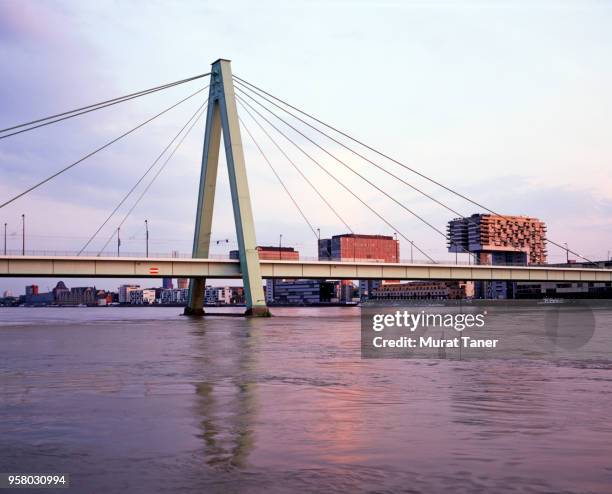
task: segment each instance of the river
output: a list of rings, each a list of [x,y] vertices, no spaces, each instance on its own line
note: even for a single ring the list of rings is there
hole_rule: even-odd
[[[275,317],[269,319],[217,317],[193,319],[180,316],[178,308],[3,308],[0,312],[0,472],[65,472],[71,474],[71,492],[199,493],[204,492],[411,492],[418,493],[583,492],[612,493],[612,359],[594,363],[497,360],[468,361],[379,359],[361,359],[359,308],[274,309]]]

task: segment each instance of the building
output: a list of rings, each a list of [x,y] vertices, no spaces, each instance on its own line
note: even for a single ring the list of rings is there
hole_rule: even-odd
[[[485,214],[474,214],[469,217],[457,218],[450,220],[447,227],[448,237],[448,252],[463,253],[468,252],[474,255],[475,262],[479,264],[502,265],[514,265],[545,264],[547,255],[546,248],[546,226],[544,222],[536,218],[525,216],[517,216]],[[504,281],[476,282],[476,297],[481,298],[514,298],[515,294],[516,283]]]
[[[69,290],[65,288],[64,284],[64,288],[54,289],[55,303],[59,305],[97,305],[97,296],[98,290],[94,287],[74,287]]]
[[[373,295],[374,291],[378,289],[382,284],[382,280],[359,280],[358,289],[359,287],[359,296],[361,301],[365,301],[369,299]]]
[[[28,305],[49,305],[54,304],[55,300],[54,292],[43,293],[39,292],[39,288],[38,285],[30,285],[25,287],[24,303]]]
[[[233,304],[238,304],[243,305],[245,304],[245,300],[244,287],[240,286],[235,286],[237,287],[230,287],[231,291],[231,299],[230,303]]]
[[[54,303],[54,296],[53,292],[43,293],[39,292],[39,288],[38,285],[30,285],[25,287],[24,303],[28,305],[50,305]]]
[[[356,296],[358,297],[358,293],[354,284],[352,280],[341,280],[334,284],[334,290],[335,296],[339,301],[344,303],[353,302]]]
[[[547,255],[546,248],[546,226],[544,222],[536,218],[525,216],[499,216],[491,214],[474,214],[470,217],[458,218],[449,221],[447,229],[448,233],[448,251],[461,253],[468,252],[475,254],[478,264],[545,264]]]
[[[257,246],[256,248],[260,260],[299,260],[299,252],[292,247],[270,246]],[[230,250],[229,255],[230,259],[239,259],[239,250]]]
[[[25,291],[26,299],[28,296],[37,295],[38,295],[39,291],[39,289],[38,285],[30,285],[25,287]]]
[[[392,263],[399,263],[400,255],[399,241],[390,236],[357,234],[343,234],[334,236],[328,239],[319,239],[318,244],[318,258],[322,261],[328,260],[347,261],[374,261]],[[384,282],[381,280],[359,280],[359,295],[362,300],[366,300],[374,290]],[[346,302],[352,300],[353,285],[350,280],[343,280],[344,288],[340,288],[340,300]]]
[[[231,303],[232,295],[232,289],[229,287],[221,287],[205,286],[205,305],[225,305]]]
[[[399,280],[359,280],[358,291],[359,297],[361,301],[365,301],[369,299],[372,294],[379,288],[383,285],[390,283],[399,283]]]
[[[540,282],[526,281],[516,283],[516,298],[525,299],[540,299],[549,297],[558,298],[607,299],[612,298],[612,282]],[[609,260],[605,261],[598,261],[593,263],[581,262],[574,262],[558,264],[552,264],[553,267],[586,268],[591,268],[595,267],[607,269],[612,269],[612,261]]]
[[[65,298],[66,297],[65,293],[69,293],[70,290],[67,287],[63,281],[59,281],[56,285],[56,286],[52,291],[55,302],[61,298]]]
[[[180,289],[188,289],[189,287],[189,278],[177,278],[177,288]]]
[[[140,289],[140,285],[132,284],[128,284],[126,285],[121,285],[118,290],[118,302],[121,304],[127,304],[131,303],[131,295],[130,295],[132,291]]]
[[[186,289],[162,289],[160,293],[159,299],[161,304],[170,304],[168,305],[180,304],[178,305],[186,304],[188,300],[188,294],[189,290],[185,288]]]
[[[7,307],[16,306],[20,304],[19,300],[21,299],[13,296],[11,291],[9,290],[5,290],[1,299],[0,297],[0,307]]]
[[[474,294],[474,286],[473,282],[442,281],[414,281],[402,283],[387,283],[380,286],[374,290],[370,298],[376,300],[451,300],[471,298]]]
[[[271,279],[266,280],[266,302],[270,304],[305,305],[311,305],[331,302],[335,294],[335,283],[318,280],[305,279],[285,280],[278,280],[273,284]]]
[[[112,304],[113,300],[113,293],[102,290],[98,290],[97,294],[96,295],[96,302],[98,306],[107,306]]]
[[[172,278],[163,278],[162,281],[162,288],[165,289],[173,289],[173,282]]]
[[[318,242],[318,257],[320,261],[329,260],[374,261],[394,263],[399,262],[400,253],[399,246],[399,241],[390,236],[378,235],[352,234],[343,234],[341,235],[336,235],[328,239],[320,239]]]
[[[155,303],[156,298],[156,294],[155,289],[135,289],[129,291],[130,300],[130,304],[135,305],[150,305]]]
[[[551,297],[556,298],[591,299],[608,299],[612,298],[612,283],[608,282],[517,282],[516,287],[516,298],[523,299],[539,299]]]

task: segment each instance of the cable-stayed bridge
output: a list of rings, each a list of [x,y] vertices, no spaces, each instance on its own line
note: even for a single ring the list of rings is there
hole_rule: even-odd
[[[209,92],[205,99],[74,256],[43,255],[35,256],[20,255],[0,254],[0,276],[105,277],[190,277],[190,301],[185,313],[196,315],[203,314],[205,278],[243,278],[248,315],[268,314],[263,293],[263,278],[454,280],[508,280],[612,282],[612,270],[601,268],[581,254],[549,238],[547,243],[577,257],[593,267],[514,266],[466,265],[440,263],[373,204],[365,200],[348,185],[347,177],[355,177],[449,243],[448,234],[357,168],[347,156],[375,169],[457,217],[466,217],[447,203],[411,183],[408,178],[414,175],[491,215],[502,216],[494,210],[334,127],[232,73],[230,61],[220,59],[213,63],[210,72],[13,126],[0,130],[0,140],[184,84],[208,79],[208,83],[177,102],[15,195],[0,202],[1,209],[33,192],[187,101]],[[265,161],[315,238],[320,238],[306,207],[298,201],[281,176],[279,165],[272,162],[252,128],[253,123],[269,145],[283,155],[284,167],[290,167],[297,172],[306,185],[350,233],[356,233],[349,219],[340,214],[333,197],[326,196],[284,146],[288,146],[332,181],[335,187],[348,193],[383,225],[404,240],[424,260],[407,263],[381,263],[360,259],[337,261],[265,261],[259,259],[242,139],[242,129]],[[168,259],[145,256],[137,258],[119,258],[120,230],[197,123],[206,114],[206,121],[195,229],[191,259]],[[239,260],[212,259],[210,253],[213,210],[222,138],[228,171],[238,247]],[[94,257],[87,252],[128,201],[132,203]],[[107,246],[117,239],[117,257],[108,255]],[[381,161],[393,164],[395,172],[381,165]],[[517,244],[510,246],[518,251],[526,246]]]
[[[571,268],[539,266],[502,266],[437,263],[388,263],[362,260],[350,261],[321,261],[259,260],[261,278],[350,279],[443,280],[528,281],[612,282],[612,270],[579,267]],[[21,277],[92,277],[145,278],[173,277],[186,278],[200,277],[222,279],[243,278],[240,260],[225,259],[114,257],[58,256],[0,256],[0,276]]]

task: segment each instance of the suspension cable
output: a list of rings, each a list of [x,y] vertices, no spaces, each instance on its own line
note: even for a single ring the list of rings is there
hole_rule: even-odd
[[[284,112],[317,132],[337,144],[346,149],[365,161],[371,164],[385,173],[422,195],[441,206],[452,213],[460,217],[465,217],[471,223],[478,226],[478,222],[470,217],[459,212],[449,206],[426,192],[408,182],[399,176],[386,169],[386,168],[376,163],[357,151],[311,124],[265,96],[260,94],[248,86],[237,80],[235,81],[240,85],[236,87],[242,94],[249,97],[254,101],[256,100],[249,96],[240,86],[243,86],[252,93],[278,108]],[[451,246],[458,247],[466,253],[472,256],[472,253],[463,247],[452,242],[449,236],[445,235]],[[520,246],[511,241],[515,248]]]
[[[121,228],[125,222],[143,198],[180,147],[186,138],[197,123],[207,110],[206,106],[195,119],[171,152],[141,193],[135,202],[122,219],[117,228]],[[118,230],[115,229],[104,245],[97,254],[98,258],[108,245]]]
[[[366,177],[352,168],[351,166],[328,151],[305,134],[272,111],[251,97],[256,103],[310,142],[360,178],[408,212],[432,229],[446,240],[448,240],[447,234],[429,222],[392,196]],[[248,104],[245,100],[242,101]]]
[[[68,119],[130,100],[189,82],[205,77],[210,74],[202,74],[193,77],[147,89],[126,95],[68,111],[42,118],[3,129],[0,129],[0,133],[24,127],[29,127],[9,134],[0,136],[0,139],[2,139],[48,125]],[[33,125],[38,123],[40,125]]]
[[[243,83],[249,86],[298,112],[303,115],[332,130],[354,142],[392,162],[413,173],[459,197],[492,214],[499,217],[505,216],[479,203],[465,195],[409,166],[375,148],[328,124],[308,113],[279,98],[251,83],[233,74],[238,83]],[[549,238],[545,238],[548,242],[561,249],[571,253],[584,260],[592,264],[596,264],[592,261],[577,252],[565,247]],[[343,146],[353,152],[355,151],[345,146]]]
[[[336,216],[340,220],[350,233],[354,234],[354,231],[323,195],[319,190],[294,162],[276,141],[246,107],[240,100],[238,103],[242,109],[246,112],[260,129],[283,155],[309,185],[313,190],[323,201],[326,205]]]
[[[78,257],[89,245],[120,208],[138,186],[151,171],[167,151],[183,132],[186,128],[198,114],[206,104],[207,100],[200,105],[183,126],[164,148],[149,167],[144,172],[130,189],[123,197],[108,216],[90,237],[77,254]]]
[[[242,119],[238,118],[240,123],[251,139],[268,165],[291,200],[299,212],[302,217],[305,221],[316,238],[318,238],[317,232],[299,205],[296,200],[290,192],[281,178],[262,149],[249,129]]]
[[[320,134],[331,140],[382,171],[401,182],[405,185],[443,207],[454,214],[461,216],[465,216],[444,203],[440,201],[426,192],[420,189],[378,164],[326,133],[317,128],[293,113],[287,110],[270,99],[259,94],[239,81],[236,82],[250,91],[294,118],[303,123]],[[248,95],[240,86],[236,88],[243,94]]]
[[[69,165],[63,168],[41,181],[1,204],[0,205],[0,209],[20,198],[72,168],[101,151],[132,133],[191,98],[203,91],[207,87],[205,87],[198,90],[171,106],[167,108],[133,128],[108,142]]]
[[[435,260],[419,247],[396,227],[387,220],[360,197],[356,194],[343,182],[334,175],[317,160],[313,157],[298,144],[294,140],[289,137],[269,120],[238,95],[235,95],[238,99],[248,106],[258,115],[287,140],[335,181],[343,188],[347,191],[388,226],[397,233],[431,261],[436,264]]]

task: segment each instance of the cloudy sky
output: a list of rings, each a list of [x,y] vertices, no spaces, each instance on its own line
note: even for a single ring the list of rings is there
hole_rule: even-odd
[[[603,1],[453,1],[353,2],[55,1],[4,0],[0,2],[0,128],[205,72],[216,58],[231,58],[234,73],[359,138],[501,213],[537,216],[548,224],[549,237],[595,259],[604,259],[612,247],[612,143],[609,118],[612,113],[611,3]],[[200,94],[135,133],[0,211],[0,224],[8,223],[8,250],[21,249],[21,213],[26,215],[27,249],[76,251],[80,248],[203,101]],[[0,203],[203,86],[201,80],[0,141]],[[122,251],[144,251],[144,219],[150,220],[151,252],[191,251],[203,131],[201,120],[122,227]],[[316,256],[315,238],[246,135],[245,148],[259,244],[292,244],[306,256]],[[304,145],[342,181],[436,259],[450,259],[441,237],[317,149]],[[389,228],[294,149],[286,149],[357,233],[393,234]],[[260,132],[254,134],[304,208],[310,221],[326,237],[346,230]],[[442,230],[451,214],[324,139],[318,138],[335,154]],[[216,255],[236,246],[226,170],[222,166],[216,201],[213,238],[231,240],[212,247]],[[474,206],[370,153],[369,157],[464,214],[479,212]],[[90,251],[100,250],[139,194],[139,188],[91,244]],[[21,292],[26,281],[1,279],[0,288]],[[550,261],[563,260],[565,253],[550,246]],[[99,287],[116,287],[117,281],[97,281]],[[408,244],[402,240],[402,257],[408,257]],[[41,280],[43,289],[53,281]]]

